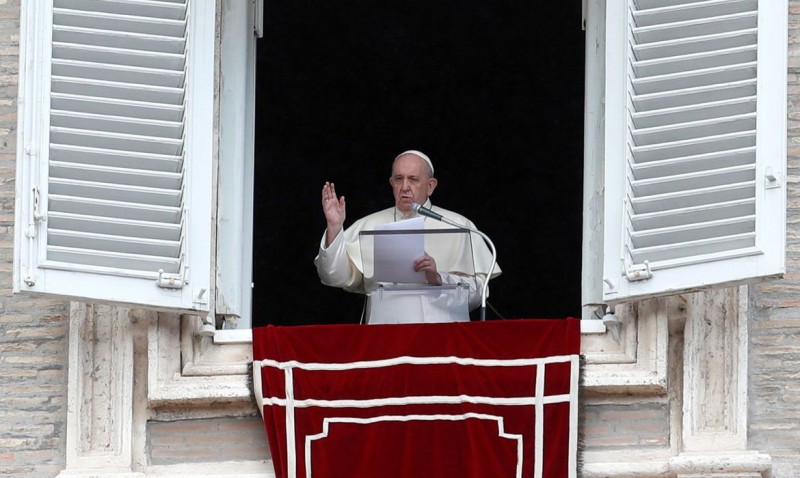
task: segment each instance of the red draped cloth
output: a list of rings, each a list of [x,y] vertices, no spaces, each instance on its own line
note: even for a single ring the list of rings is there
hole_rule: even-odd
[[[372,477],[568,478],[576,476],[577,434],[577,400],[579,369],[580,321],[576,319],[550,320],[531,319],[438,324],[350,325],[253,328],[254,390],[262,411],[277,477],[295,478]]]

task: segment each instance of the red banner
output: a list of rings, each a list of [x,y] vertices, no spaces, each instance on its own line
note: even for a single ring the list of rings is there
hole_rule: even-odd
[[[439,324],[351,325],[253,328],[255,394],[263,414],[277,477],[291,478],[366,477],[449,477],[570,478],[576,476],[578,379],[579,375],[580,320],[543,320],[534,319]]]

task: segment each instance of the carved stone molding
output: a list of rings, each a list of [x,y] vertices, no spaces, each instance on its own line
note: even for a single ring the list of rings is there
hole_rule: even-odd
[[[151,317],[148,330],[148,403],[153,407],[231,403],[245,406],[240,414],[251,414],[256,413],[251,386],[249,368],[253,347],[249,344],[227,344],[223,346],[214,344],[212,338],[200,336],[198,332],[202,324],[198,317],[159,313],[156,317]]]
[[[714,455],[710,454],[707,455],[684,453],[670,460],[670,468],[677,478],[771,478],[772,461],[770,455],[743,451],[728,453],[722,452]]]
[[[133,345],[129,309],[78,303],[72,303],[70,311],[66,468],[60,473],[59,477],[141,477],[145,475],[132,471],[132,442]]]
[[[617,307],[616,313],[621,325],[618,341],[609,333],[602,335],[583,335],[582,340],[582,353],[586,359],[582,385],[587,392],[650,394],[663,394],[667,392],[668,321],[671,315],[680,314],[680,310],[674,306],[674,298],[648,300],[632,304],[625,304]]]

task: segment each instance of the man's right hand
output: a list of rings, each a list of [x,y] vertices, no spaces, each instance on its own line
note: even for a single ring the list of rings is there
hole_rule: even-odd
[[[334,183],[327,182],[323,185],[322,192],[322,207],[327,222],[326,235],[326,247],[330,245],[342,229],[346,216],[345,197],[343,196],[337,198]]]

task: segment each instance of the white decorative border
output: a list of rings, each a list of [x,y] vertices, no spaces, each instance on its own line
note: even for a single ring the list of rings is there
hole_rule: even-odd
[[[327,437],[329,433],[331,423],[353,423],[366,425],[379,422],[394,421],[435,421],[439,420],[460,421],[471,419],[493,420],[497,422],[498,428],[498,436],[505,439],[516,440],[517,458],[515,477],[522,478],[523,452],[523,436],[518,434],[509,434],[504,431],[503,417],[476,413],[466,413],[459,415],[396,415],[392,416],[388,415],[369,418],[340,417],[323,419],[323,430],[320,434],[306,436],[305,451],[305,466],[307,478],[312,478],[311,457],[311,446],[313,441]]]
[[[300,408],[318,407],[329,408],[372,408],[397,405],[470,403],[512,406],[535,406],[534,447],[534,478],[541,478],[543,471],[544,406],[548,404],[569,402],[570,406],[569,429],[569,478],[577,477],[577,440],[579,355],[566,355],[540,358],[514,359],[478,359],[466,357],[419,357],[405,356],[380,360],[339,363],[305,363],[297,361],[281,362],[269,359],[254,362],[254,391],[262,413],[265,405],[284,406],[286,415],[287,465],[289,478],[297,478],[296,434],[295,425],[295,409]],[[335,400],[310,399],[296,400],[294,396],[294,369],[314,371],[338,371],[389,367],[399,365],[429,365],[450,364],[489,367],[536,367],[535,393],[530,397],[494,397],[463,395],[441,396],[414,396],[373,399]],[[344,417],[323,419],[323,430],[321,434],[306,437],[306,478],[311,478],[310,459],[310,442],[328,435],[329,423],[339,422],[368,423],[391,420],[405,421],[414,420],[455,419],[459,415],[401,415],[397,416],[384,416],[362,419]],[[571,364],[569,393],[549,396],[544,395],[546,364],[567,363]],[[284,372],[286,398],[262,396],[261,367],[276,368]],[[521,461],[517,461],[518,476],[521,476]],[[481,414],[482,419],[493,419],[500,418]],[[502,422],[497,425],[503,437]]]

